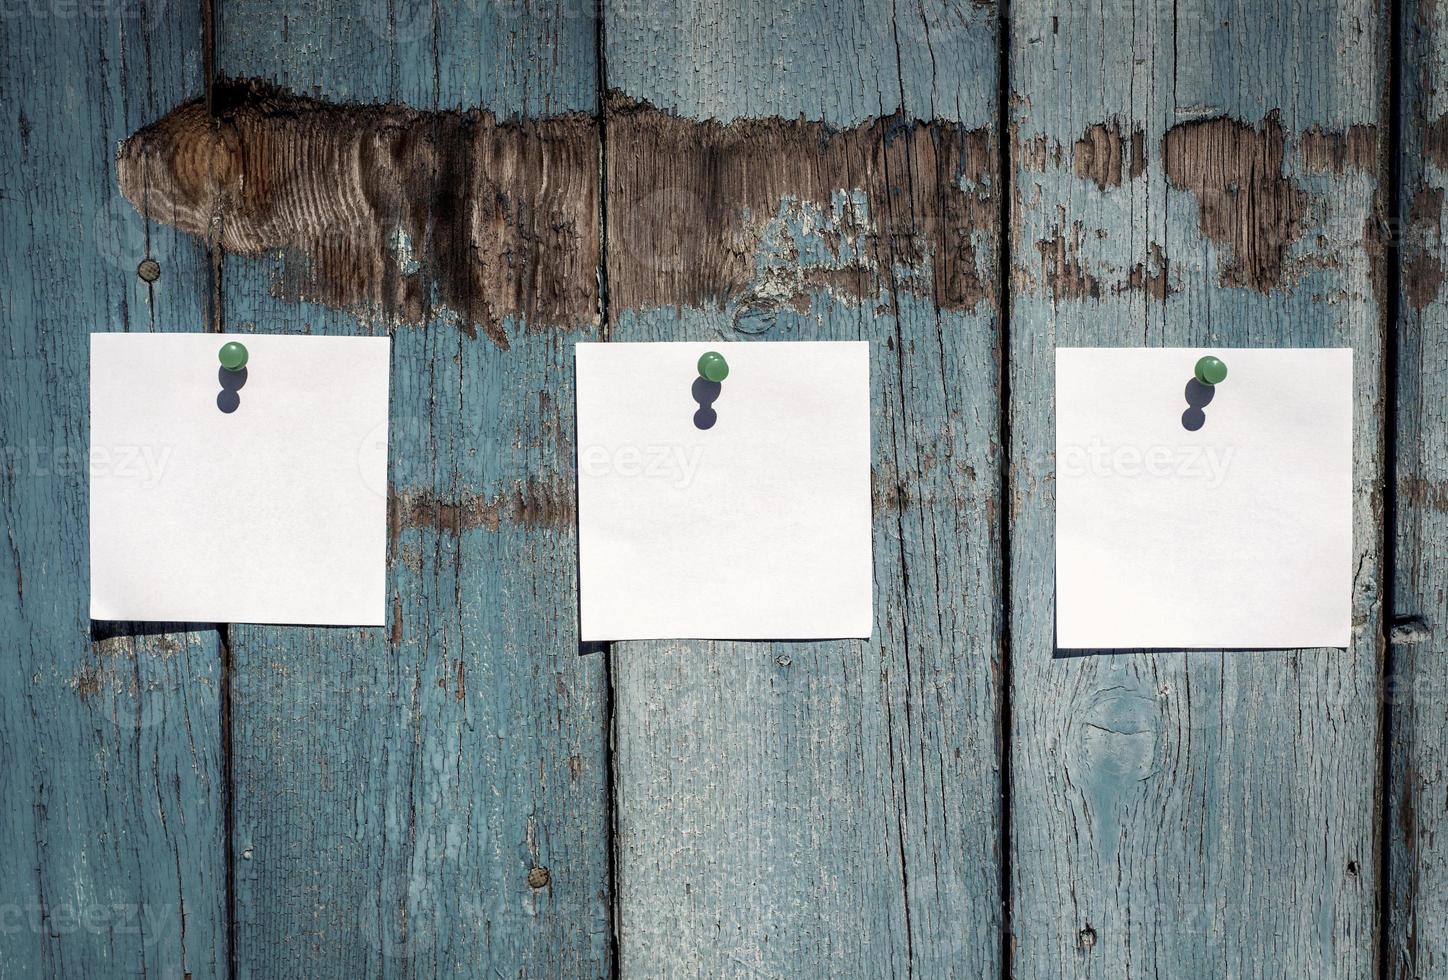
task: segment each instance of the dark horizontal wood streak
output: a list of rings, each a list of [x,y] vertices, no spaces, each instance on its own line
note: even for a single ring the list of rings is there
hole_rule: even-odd
[[[276,295],[366,314],[383,311],[402,324],[440,323],[444,313],[470,338],[479,332],[506,349],[506,321],[515,317],[533,330],[562,329],[593,319],[600,304],[594,267],[598,240],[597,117],[581,113],[541,119],[503,120],[485,109],[425,111],[394,104],[339,104],[290,93],[268,82],[253,79],[217,83],[210,117],[202,100],[189,101],[130,136],[120,151],[120,180],[127,197],[147,214],[240,256],[283,252],[283,268],[271,285]],[[611,301],[618,312],[666,307],[721,307],[744,300],[757,308],[806,308],[819,290],[866,304],[890,287],[924,296],[942,309],[969,311],[990,298],[978,241],[991,236],[997,216],[988,183],[994,164],[990,129],[890,115],[849,127],[785,119],[689,120],[616,94],[607,105],[619,193],[614,232],[616,266]],[[782,208],[839,212],[835,227],[819,242],[833,260],[775,267],[762,279],[753,264]],[[888,240],[895,267],[871,265],[872,239]],[[889,176],[909,169],[917,179],[901,184]]]
[[[428,112],[396,105],[335,105],[291,94],[272,84],[257,79],[217,83],[209,116],[203,99],[185,103],[125,141],[120,154],[120,183],[130,199],[152,215],[235,254],[253,256],[284,249],[289,259],[275,287],[284,296],[366,313],[384,311],[406,323],[430,322],[440,307],[455,312],[459,328],[472,337],[481,328],[498,346],[507,347],[506,319],[561,329],[591,319],[597,307],[597,132],[594,118],[581,112],[544,120],[504,121],[488,110]]]
[[[990,236],[997,216],[989,184],[995,168],[991,127],[967,128],[951,121],[915,120],[896,113],[843,129],[801,120],[742,117],[728,123],[683,118],[615,93],[607,104],[614,215],[609,237],[618,245],[610,271],[611,299],[619,312],[681,306],[720,308],[739,302],[807,310],[814,296],[827,289],[835,297],[868,303],[890,288],[909,291],[946,310],[971,311],[992,298],[990,255],[980,255],[977,236]],[[772,222],[786,209],[830,214],[831,224],[818,241],[828,258],[783,263],[762,277],[755,263]],[[890,255],[892,266],[870,261],[882,252]]]

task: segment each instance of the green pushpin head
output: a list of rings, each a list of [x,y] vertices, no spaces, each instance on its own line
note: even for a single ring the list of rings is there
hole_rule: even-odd
[[[248,359],[248,352],[245,346],[238,342],[233,341],[225,344],[220,348],[219,359],[222,366],[229,371],[238,371],[245,367]]]
[[[1197,380],[1204,385],[1215,385],[1223,381],[1227,375],[1227,367],[1218,357],[1208,355],[1200,358],[1196,363],[1194,373]]]
[[[724,358],[719,352],[709,351],[700,356],[698,363],[698,371],[701,377],[712,382],[722,382],[728,376],[729,368]]]

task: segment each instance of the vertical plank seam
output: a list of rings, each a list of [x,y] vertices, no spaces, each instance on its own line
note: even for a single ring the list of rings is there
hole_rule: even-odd
[[[1383,366],[1384,403],[1382,437],[1383,476],[1382,561],[1379,620],[1381,650],[1378,685],[1378,734],[1380,751],[1375,813],[1378,879],[1376,899],[1377,969],[1379,980],[1388,980],[1393,971],[1392,941],[1393,912],[1391,882],[1393,795],[1401,789],[1393,785],[1393,717],[1389,685],[1393,683],[1395,669],[1392,633],[1397,611],[1396,536],[1397,532],[1398,346],[1401,278],[1400,239],[1403,232],[1402,203],[1403,135],[1402,131],[1403,7],[1401,0],[1388,0],[1388,64],[1386,94],[1388,123],[1386,219],[1389,224],[1384,257]]]
[[[608,271],[608,253],[607,112],[608,89],[605,34],[606,0],[595,0],[596,124],[598,135],[598,172],[599,190],[598,221],[599,225],[597,282],[599,294],[599,305],[598,309],[600,338],[607,341],[611,325]]]
[[[218,624],[218,647],[220,659],[220,687],[219,712],[220,724],[222,789],[225,874],[226,940],[226,967],[228,980],[236,980],[238,973],[235,908],[234,797],[233,757],[231,734],[231,673],[232,667],[230,630],[228,624]]]
[[[214,12],[213,0],[201,0],[201,18],[204,92],[206,109],[208,116],[214,116],[214,83],[216,79],[215,51]]]
[[[998,852],[1000,913],[1000,971],[1002,980],[1011,980],[1013,973],[1013,929],[1011,797],[1011,681],[1012,677],[1011,524],[1013,488],[1011,478],[1011,343],[1011,197],[1013,192],[1010,123],[1010,0],[997,0],[997,182],[999,187],[997,252],[998,454],[997,492],[999,496],[997,536],[999,670],[996,695],[997,751],[999,778]]]
[[[604,686],[604,726],[603,763],[607,817],[606,836],[608,909],[609,917],[609,976],[614,980],[621,977],[620,941],[621,915],[619,880],[619,848],[617,779],[615,769],[617,726],[613,649],[612,644],[604,643],[601,650]],[[609,341],[611,330],[608,267],[608,166],[607,121],[608,87],[606,49],[606,0],[595,0],[596,125],[598,144],[598,254],[597,258],[598,328],[600,341]]]
[[[225,870],[225,900],[226,974],[229,980],[237,980],[239,969],[236,935],[236,875],[234,839],[235,822],[232,726],[232,651],[230,624],[218,622],[219,686],[219,714],[223,823],[223,858]],[[201,43],[203,60],[203,80],[208,117],[215,119],[214,90],[217,79],[216,58],[216,23],[215,0],[200,0]],[[224,333],[223,278],[223,254],[219,241],[213,240],[208,243],[211,272],[211,293],[208,304],[210,332]]]

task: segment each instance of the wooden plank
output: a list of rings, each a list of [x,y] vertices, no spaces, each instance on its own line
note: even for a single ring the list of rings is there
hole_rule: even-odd
[[[1435,4],[1411,0],[1403,6],[1402,60],[1399,66],[1402,144],[1399,214],[1401,273],[1398,296],[1395,468],[1396,492],[1392,652],[1385,690],[1391,737],[1390,767],[1387,786],[1388,890],[1386,978],[1448,978],[1448,924],[1440,912],[1448,887],[1448,844],[1444,840],[1443,788],[1448,774],[1448,705],[1444,699],[1443,656],[1447,650],[1448,500],[1448,380],[1448,298],[1443,295],[1445,192],[1448,187],[1448,93],[1441,90],[1448,75],[1448,12]]]
[[[611,99],[605,127],[610,336],[615,339],[865,339],[873,342],[876,628],[871,642],[781,643],[631,642],[614,646],[619,957],[623,976],[993,976],[1001,969],[997,733],[1000,539],[998,533],[996,14],[975,4],[927,2],[893,14],[877,3],[795,2],[768,6],[674,0],[647,5],[606,3],[604,32]]]
[[[1158,2],[1131,5],[1037,1],[1012,4],[1010,99],[1013,133],[1011,352],[1012,918],[1016,977],[1229,976],[1367,977],[1375,967],[1377,708],[1382,577],[1383,261],[1378,232],[1384,169],[1387,27],[1381,5]],[[1060,345],[1353,346],[1357,389],[1354,641],[1349,650],[1053,654],[1053,348]]]
[[[196,329],[205,326],[208,266],[203,248],[185,237],[141,219],[117,188],[115,158],[118,142],[140,122],[201,87],[198,11],[146,3],[22,5],[6,10],[0,34],[0,81],[7,137],[0,144],[0,263],[4,340],[0,409],[4,446],[0,501],[7,533],[0,576],[0,635],[7,640],[0,709],[0,977],[130,975],[212,977],[227,971],[225,797],[219,700],[221,673],[217,632],[163,624],[89,623],[87,578],[88,334],[92,331]],[[147,257],[156,262],[154,282],[140,279],[137,267]]]
[[[233,629],[237,943],[240,976],[607,976],[610,970],[605,668],[601,657],[580,657],[570,601],[575,575],[569,345],[593,334],[598,256],[596,135],[590,116],[564,133],[504,128],[450,111],[389,117],[334,115],[323,105],[310,128],[282,137],[276,118],[240,125],[268,157],[279,205],[300,203],[282,185],[368,195],[361,210],[304,212],[280,244],[256,257],[228,258],[223,274],[227,329],[393,334],[391,612],[386,630]],[[224,76],[261,78],[329,102],[398,103],[430,110],[474,109],[520,118],[595,111],[595,22],[562,9],[527,13],[519,5],[346,4],[240,1],[221,5],[217,61]],[[575,240],[577,265],[549,266],[527,248],[561,211],[560,198],[581,204],[566,232]],[[518,245],[476,283],[449,279],[497,241]],[[467,225],[454,218],[488,211],[495,190],[506,200],[488,224]],[[309,267],[298,253],[314,245],[330,258]],[[231,213],[244,229],[257,213],[244,205]],[[328,156],[334,136],[356,156]],[[513,307],[491,305],[494,291],[519,300]],[[295,295],[343,305],[295,304]],[[238,92],[242,113],[259,102]]]

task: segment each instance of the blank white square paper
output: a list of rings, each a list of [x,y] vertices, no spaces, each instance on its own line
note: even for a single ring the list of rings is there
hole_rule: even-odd
[[[869,346],[866,342],[583,343],[576,347],[581,636],[585,640],[665,638],[776,639],[869,637],[872,625]],[[714,396],[695,389],[698,357],[710,349],[723,353],[731,371]]]
[[[1353,386],[1351,349],[1104,349],[1062,348],[1056,358],[1056,586],[1058,645],[1063,648],[1287,648],[1348,646],[1351,631]],[[1212,389],[1190,385],[1197,358],[1210,352],[1225,361],[1229,376]]]
[[[382,626],[385,618],[385,579],[389,339],[254,335],[104,333],[91,336],[91,414],[90,539],[92,619]],[[250,351],[243,385],[223,374],[216,355],[221,345],[235,338]]]

